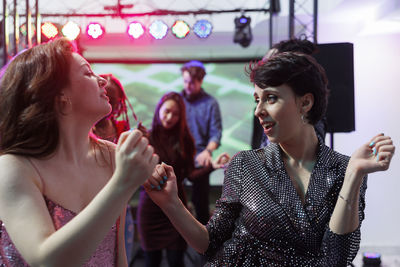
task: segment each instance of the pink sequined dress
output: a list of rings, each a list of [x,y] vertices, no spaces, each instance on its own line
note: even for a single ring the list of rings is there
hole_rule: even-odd
[[[117,258],[117,222],[109,232],[88,261],[82,266],[89,267],[102,266],[107,267],[116,266]],[[24,260],[15,247],[5,229],[3,222],[0,221],[0,267],[19,266],[29,266]],[[76,214],[70,210],[66,209],[50,200],[45,197],[46,203],[56,229],[57,230],[74,218]]]

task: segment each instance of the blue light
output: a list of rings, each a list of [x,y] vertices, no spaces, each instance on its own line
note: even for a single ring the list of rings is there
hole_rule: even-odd
[[[168,27],[165,23],[160,20],[156,20],[150,25],[149,30],[150,34],[156,39],[163,39],[166,35],[168,31]]]
[[[196,22],[193,27],[194,32],[198,37],[202,38],[206,38],[211,34],[212,30],[212,24],[207,20],[200,20]]]
[[[247,18],[243,17],[240,18],[240,23],[244,24],[247,23],[248,19],[247,21]]]

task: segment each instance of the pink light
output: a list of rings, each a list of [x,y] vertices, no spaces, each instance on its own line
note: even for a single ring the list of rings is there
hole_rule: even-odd
[[[100,24],[95,22],[93,23],[89,23],[87,27],[87,33],[90,37],[94,39],[98,39],[102,36],[103,36],[105,32],[104,27]]]
[[[137,22],[131,22],[128,26],[128,27],[127,31],[129,36],[133,37],[134,39],[138,39],[140,37],[144,34],[144,28],[141,23]]]

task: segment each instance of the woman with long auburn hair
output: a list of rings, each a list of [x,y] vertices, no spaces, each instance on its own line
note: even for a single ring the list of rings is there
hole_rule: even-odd
[[[72,44],[63,38],[28,49],[16,57],[8,66],[1,80],[0,91],[0,211],[0,266],[127,266],[124,242],[125,207],[131,196],[137,189],[151,174],[158,159],[148,141],[139,130],[122,133],[117,145],[110,142],[98,139],[90,132],[93,125],[112,110],[105,90],[106,80],[93,73],[88,62],[76,52]]]

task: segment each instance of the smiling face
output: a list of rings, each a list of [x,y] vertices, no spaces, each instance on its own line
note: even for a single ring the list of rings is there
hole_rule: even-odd
[[[299,134],[304,125],[301,118],[302,115],[301,110],[302,110],[300,98],[296,97],[292,89],[288,86],[284,84],[284,85],[262,89],[256,85],[255,86],[254,97],[257,104],[255,112],[255,115],[259,120],[268,138],[271,142],[278,143],[288,141]]]
[[[178,105],[176,101],[170,99],[166,101],[165,101],[160,108],[159,113],[159,118],[162,125],[165,129],[170,129],[174,127],[178,122],[180,118],[180,110]]]
[[[64,93],[71,107],[71,111],[81,116],[88,116],[93,117],[98,120],[108,114],[111,110],[111,106],[105,88],[107,81],[94,73],[93,72],[88,62],[83,57],[76,53],[73,53],[72,56],[69,74],[69,84],[64,91]]]

